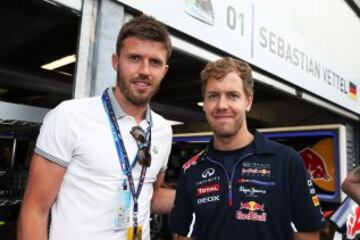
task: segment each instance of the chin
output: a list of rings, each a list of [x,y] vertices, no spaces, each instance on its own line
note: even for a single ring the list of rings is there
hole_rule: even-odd
[[[214,129],[213,132],[214,130],[214,135],[218,137],[225,138],[229,138],[235,135],[235,133],[231,131],[221,130],[219,131]]]

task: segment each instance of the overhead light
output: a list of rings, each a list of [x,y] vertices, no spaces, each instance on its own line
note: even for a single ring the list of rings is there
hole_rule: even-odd
[[[204,105],[203,102],[197,102],[197,105],[201,107]]]
[[[177,125],[181,125],[185,123],[181,122],[172,120],[166,119],[170,124],[170,125],[174,126]]]
[[[45,64],[41,66],[42,69],[51,70],[53,70],[61,67],[75,62],[76,61],[76,57],[74,53],[73,55],[71,55],[64,57],[60,59],[55,60],[49,63]]]

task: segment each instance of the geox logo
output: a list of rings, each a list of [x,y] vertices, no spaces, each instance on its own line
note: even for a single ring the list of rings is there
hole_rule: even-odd
[[[200,204],[198,205],[202,204],[209,203],[217,201],[220,201],[220,195],[216,195],[214,196],[204,197],[197,200],[197,204]]]

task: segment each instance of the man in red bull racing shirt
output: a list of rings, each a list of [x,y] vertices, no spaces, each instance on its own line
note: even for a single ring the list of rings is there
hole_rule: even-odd
[[[321,213],[319,202],[312,184],[309,179],[302,160],[295,150],[269,140],[256,131],[249,131],[246,122],[246,114],[251,108],[253,97],[253,81],[249,65],[241,61],[230,58],[224,58],[208,64],[202,72],[201,77],[203,83],[204,109],[208,122],[214,133],[213,138],[205,150],[194,157],[184,164],[178,182],[175,204],[173,208],[170,223],[171,230],[178,235],[178,240],[188,239],[205,240],[229,240],[233,239],[242,240],[287,240],[291,239],[302,240],[312,240],[319,239],[319,231],[325,223]]]

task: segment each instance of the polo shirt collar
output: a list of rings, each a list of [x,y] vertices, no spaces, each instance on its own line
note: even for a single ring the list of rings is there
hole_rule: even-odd
[[[126,114],[121,107],[116,98],[114,94],[114,88],[109,88],[108,87],[107,92],[109,96],[110,102],[113,109],[115,115],[117,119],[118,119],[122,118],[126,116]],[[147,107],[145,119],[148,123],[151,123],[151,111],[149,105]]]

